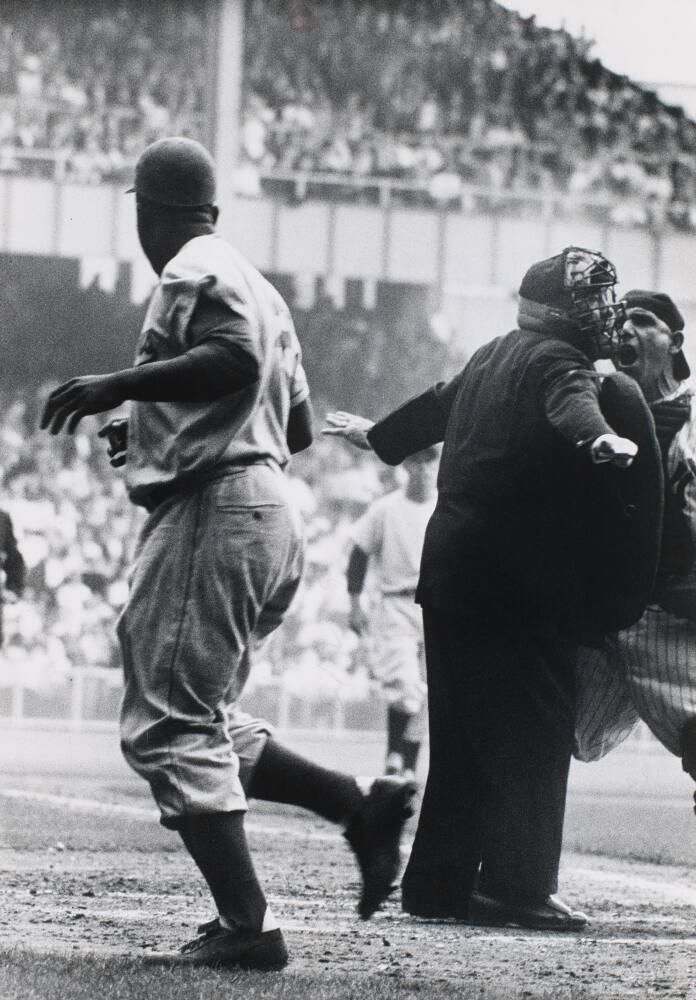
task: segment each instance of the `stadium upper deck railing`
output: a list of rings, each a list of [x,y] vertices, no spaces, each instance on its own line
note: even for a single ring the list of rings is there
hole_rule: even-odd
[[[560,191],[495,188],[454,180],[441,185],[433,179],[411,180],[380,176],[363,176],[330,172],[289,171],[282,170],[257,171],[253,168],[240,168],[233,181],[233,193],[239,196],[273,196],[296,204],[310,199],[356,202],[380,207],[387,210],[394,205],[435,208],[472,213],[480,211],[499,212],[515,216],[533,216],[537,219],[551,219],[561,214],[580,213],[591,219],[601,220],[621,203],[621,199]],[[129,182],[132,176],[132,163],[107,170],[95,160],[92,166],[82,156],[78,161],[70,150],[17,149],[13,147],[0,147],[0,174],[50,179],[60,184],[65,182],[96,183]],[[656,224],[662,221],[659,213],[645,210],[647,223]]]

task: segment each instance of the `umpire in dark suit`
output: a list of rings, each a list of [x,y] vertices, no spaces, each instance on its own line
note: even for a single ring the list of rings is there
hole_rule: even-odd
[[[10,515],[5,511],[0,509],[0,562],[5,575],[4,587],[19,596],[23,593],[25,579],[25,563],[17,544]],[[4,642],[4,634],[2,616],[3,590],[0,588],[0,647]]]
[[[413,399],[376,424],[346,413],[330,414],[328,431],[374,451],[392,465],[415,451],[444,439],[438,482],[438,503],[426,533],[417,598],[424,615],[430,715],[430,768],[412,854],[402,883],[404,909],[415,916],[555,930],[580,930],[588,919],[555,897],[574,724],[574,655],[578,636],[585,628],[583,579],[577,568],[582,559],[582,540],[578,539],[578,475],[603,461],[628,468],[637,452],[636,444],[614,431],[601,412],[594,360],[609,355],[621,308],[614,298],[615,267],[599,253],[572,247],[528,269],[520,288],[519,328],[481,347],[457,376]]]

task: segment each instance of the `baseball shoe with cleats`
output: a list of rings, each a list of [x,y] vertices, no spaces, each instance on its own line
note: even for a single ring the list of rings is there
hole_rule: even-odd
[[[574,910],[558,897],[551,895],[543,899],[525,902],[514,902],[502,900],[475,890],[472,894],[469,901],[467,922],[473,925],[503,927],[517,927],[529,929],[563,932],[579,931],[585,928],[588,922],[588,917],[580,911]]]
[[[363,883],[358,909],[361,918],[367,920],[395,888],[401,862],[400,849],[401,837],[406,820],[413,815],[416,784],[395,778],[386,777],[375,779],[362,805],[349,822],[343,834],[355,854],[361,871]]]
[[[222,927],[217,918],[198,927],[198,936],[175,951],[147,952],[142,959],[149,964],[169,964],[211,967],[215,968],[226,967],[248,970],[271,971],[282,969],[288,963],[288,951],[280,929],[276,929],[265,932],[239,929],[233,930]]]

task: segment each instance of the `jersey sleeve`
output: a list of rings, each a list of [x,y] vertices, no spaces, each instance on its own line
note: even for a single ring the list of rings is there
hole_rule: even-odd
[[[310,397],[310,390],[305,370],[303,366],[301,345],[297,336],[291,314],[283,302],[278,296],[277,305],[279,323],[278,344],[281,354],[282,366],[288,381],[291,407],[295,407]]]
[[[164,270],[154,294],[154,314],[162,318],[158,323],[148,324],[146,318],[145,341],[141,345],[139,361],[168,360],[213,340],[234,346],[237,352],[243,352],[260,365],[262,353],[257,324],[250,312],[251,307],[244,297],[232,288],[226,288],[224,295],[219,294],[216,276],[203,270],[195,271],[175,258]]]
[[[182,340],[184,348],[188,349],[213,341],[229,344],[237,351],[242,351],[251,357],[258,363],[260,359],[260,346],[254,332],[254,326],[250,321],[243,306],[236,310],[228,303],[208,295],[203,286],[199,291]]]

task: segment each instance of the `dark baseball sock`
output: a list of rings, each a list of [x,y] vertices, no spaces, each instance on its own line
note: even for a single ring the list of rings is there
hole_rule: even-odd
[[[256,876],[243,825],[244,812],[236,811],[182,817],[176,827],[186,847],[205,879],[221,916],[232,925],[253,930],[262,930],[267,907],[266,899]]]
[[[420,748],[420,742],[406,740],[402,740],[402,757],[404,770],[409,770],[415,772],[417,764]]]
[[[354,777],[323,768],[302,757],[273,739],[268,739],[250,779],[249,786],[245,789],[249,797],[300,806],[336,823],[345,822],[363,803],[363,795]]]
[[[411,715],[391,706],[388,708],[387,721],[387,753],[397,753],[403,756],[403,737],[411,717]]]

